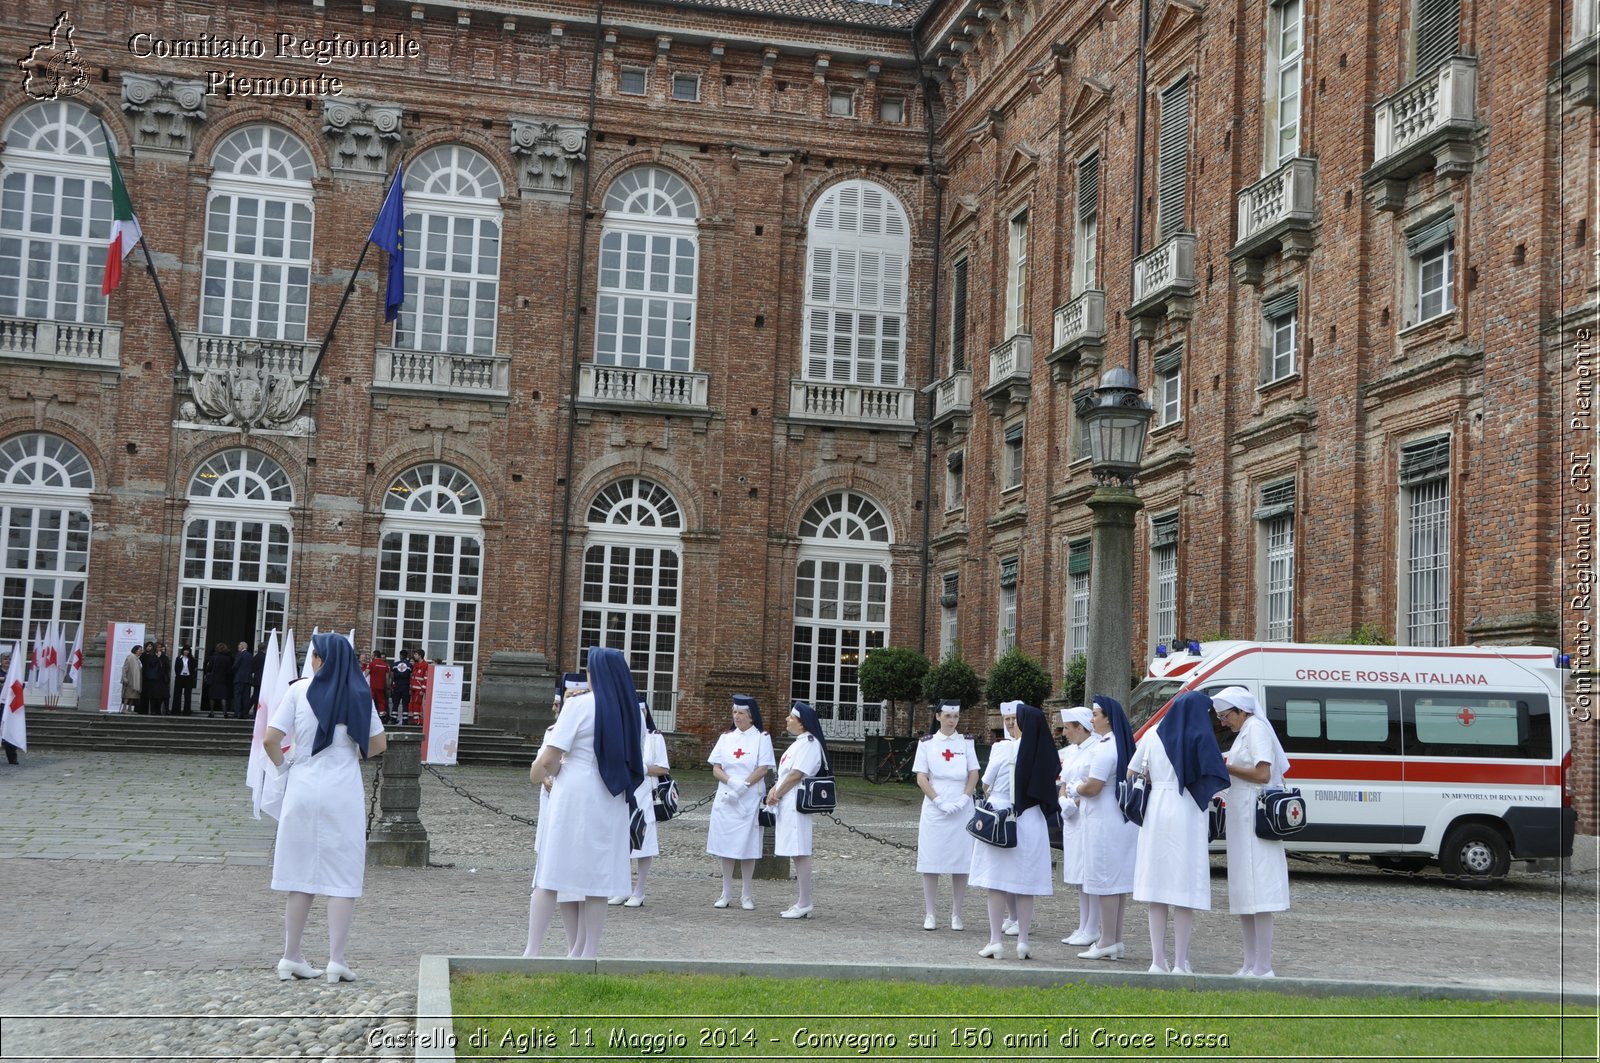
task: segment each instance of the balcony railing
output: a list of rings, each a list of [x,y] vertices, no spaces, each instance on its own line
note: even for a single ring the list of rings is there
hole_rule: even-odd
[[[316,343],[280,340],[258,340],[248,337],[224,336],[188,331],[180,333],[180,343],[191,372],[237,369],[244,360],[259,356],[261,368],[273,373],[285,374],[296,380],[303,380],[315,363],[319,347]]]
[[[1099,290],[1088,290],[1054,310],[1052,351],[1061,353],[1068,347],[1103,343],[1105,330],[1104,314],[1105,294]]]
[[[608,366],[590,363],[580,366],[578,399],[592,403],[705,409],[708,405],[709,377],[708,373]]]
[[[376,386],[392,389],[473,396],[507,397],[509,393],[509,357],[496,355],[473,355],[456,353],[416,351],[389,347],[378,347],[374,382]]]
[[[29,359],[76,366],[116,368],[120,365],[120,344],[121,326],[116,324],[87,324],[7,317],[0,317],[0,357]]]
[[[860,740],[869,735],[878,735],[884,732],[884,703],[842,704],[820,701],[815,705],[825,737],[843,741]]]
[[[1196,237],[1192,234],[1176,234],[1153,251],[1135,260],[1133,289],[1134,315],[1139,316],[1153,312],[1165,313],[1165,301],[1173,297],[1193,295],[1195,288],[1195,267]]]
[[[1316,170],[1315,160],[1307,158],[1293,158],[1272,173],[1238,194],[1237,201],[1238,229],[1238,245],[1246,245],[1277,227],[1298,225],[1309,227],[1313,218]]]
[[[1454,56],[1377,105],[1375,117],[1374,171],[1384,171],[1403,165],[1416,149],[1420,171],[1432,165],[1437,139],[1450,139],[1451,130],[1468,137],[1476,128],[1475,97],[1476,59]]]
[[[832,423],[855,422],[857,427],[873,428],[912,429],[915,422],[915,392],[904,388],[880,387],[799,380],[791,380],[790,418]]]
[[[1032,335],[1024,333],[1018,333],[990,350],[990,387],[994,387],[1014,377],[1030,378],[1032,370]]]
[[[939,382],[935,394],[934,421],[955,415],[970,413],[972,404],[971,371],[963,369],[955,372]]]

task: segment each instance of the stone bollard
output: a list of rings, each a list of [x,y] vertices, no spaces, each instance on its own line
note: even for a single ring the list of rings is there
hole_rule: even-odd
[[[791,877],[791,858],[784,856],[777,856],[774,851],[776,830],[772,827],[762,829],[762,854],[757,862],[754,871],[755,878],[788,881]],[[772,773],[769,772],[768,781],[770,786]]]
[[[427,867],[430,845],[427,833],[418,815],[420,804],[421,738],[420,734],[389,731],[387,749],[381,761],[381,778],[378,810],[367,844],[367,865]]]

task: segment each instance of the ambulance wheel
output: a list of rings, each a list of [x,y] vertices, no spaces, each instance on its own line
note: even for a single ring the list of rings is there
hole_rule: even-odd
[[[1452,878],[1457,885],[1472,888],[1484,888],[1503,882],[1508,872],[1510,860],[1509,848],[1503,836],[1492,827],[1479,823],[1468,823],[1455,828],[1447,837],[1440,853],[1440,863],[1445,875]]]

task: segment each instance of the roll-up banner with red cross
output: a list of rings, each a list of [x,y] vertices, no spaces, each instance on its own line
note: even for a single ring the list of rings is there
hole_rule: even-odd
[[[144,623],[121,622],[109,624],[107,634],[107,653],[104,670],[101,711],[122,712],[121,681],[123,663],[134,647],[143,644],[145,637],[145,627]]]
[[[457,761],[462,704],[462,670],[458,665],[436,664],[429,669],[426,692],[423,704],[423,763],[455,765]]]

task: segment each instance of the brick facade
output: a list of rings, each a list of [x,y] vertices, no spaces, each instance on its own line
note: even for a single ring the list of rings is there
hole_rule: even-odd
[[[1239,194],[1269,178],[1269,7],[1154,3],[1145,57],[1142,232],[1135,234],[1140,7],[938,1],[925,8],[765,0],[715,9],[608,3],[596,51],[593,8],[565,2],[495,14],[434,3],[251,3],[242,10],[94,1],[72,11],[89,82],[74,99],[108,124],[179,330],[198,328],[211,153],[232,131],[266,121],[293,131],[316,158],[310,343],[326,332],[399,152],[465,144],[490,161],[504,188],[494,355],[509,360],[504,390],[408,389],[383,381],[382,253],[369,253],[306,408],[312,433],[238,432],[186,421],[171,337],[138,256],[106,312],[122,328],[120,361],[86,368],[0,356],[0,438],[41,430],[67,438],[89,458],[95,481],[87,630],[136,616],[167,633],[177,612],[188,477],[209,455],[244,444],[272,455],[294,484],[289,623],[373,630],[384,491],[408,467],[441,460],[467,472],[485,496],[477,666],[511,648],[576,659],[588,504],[618,477],[643,476],[665,486],[682,512],[678,728],[709,735],[734,689],[780,705],[789,697],[800,521],[811,504],[840,489],[872,498],[889,524],[888,641],[938,651],[941,577],[960,574],[957,639],[980,672],[995,656],[1000,561],[1018,558],[1017,641],[1060,678],[1067,662],[1067,551],[1089,532],[1090,471],[1076,447],[1074,402],[1107,368],[1129,364],[1152,390],[1159,356],[1181,346],[1181,417],[1150,434],[1135,547],[1135,659],[1151,648],[1150,517],[1178,515],[1176,634],[1263,638],[1262,486],[1294,483],[1294,638],[1339,639],[1365,623],[1404,639],[1401,447],[1448,434],[1448,642],[1570,643],[1576,618],[1563,611],[1559,425],[1576,330],[1595,327],[1593,77],[1559,6],[1532,12],[1463,4],[1451,74],[1476,80],[1460,130],[1378,156],[1375,115],[1416,77],[1405,6],[1313,6],[1303,15],[1298,156],[1312,161],[1307,218],[1259,240],[1240,232]],[[694,372],[706,374],[705,405],[679,410],[582,399],[573,373],[593,360],[604,195],[621,174],[646,163],[678,174],[699,202]],[[915,417],[791,416],[792,382],[803,377],[808,220],[821,195],[852,178],[890,190],[909,217],[911,252],[901,380]],[[242,77],[339,76],[339,100],[397,108],[401,137],[343,140],[318,99],[209,95],[182,120],[127,102],[123,77],[200,79],[223,67]],[[414,38],[421,54],[399,59],[184,59],[130,54],[131,35],[159,38]],[[1055,346],[1052,316],[1075,298],[1073,238],[1080,160],[1099,156],[1097,285],[1104,298],[1104,337]],[[1453,220],[1453,311],[1413,326],[1418,293],[1407,238],[1447,215]],[[1162,94],[1185,77],[1189,127],[1180,225],[1160,220]],[[1009,226],[1026,209],[1030,252],[1021,315],[1032,366],[1002,380],[990,363],[1005,358]],[[1159,250],[1158,227],[1193,235],[1193,284],[1144,301],[1132,290],[1135,254]],[[952,269],[964,259],[970,410],[914,390],[952,383]],[[1263,305],[1292,293],[1295,372],[1262,384]],[[22,56],[47,33],[59,7],[27,0],[0,27],[5,54]],[[584,130],[579,150],[542,155],[516,140],[529,121]],[[1004,484],[1006,428],[1023,425],[1021,486]],[[962,504],[945,497],[948,457],[965,456]],[[1583,732],[1584,789],[1593,807],[1593,733]],[[695,100],[674,99],[674,76],[693,79]],[[31,102],[8,92],[0,124]]]

